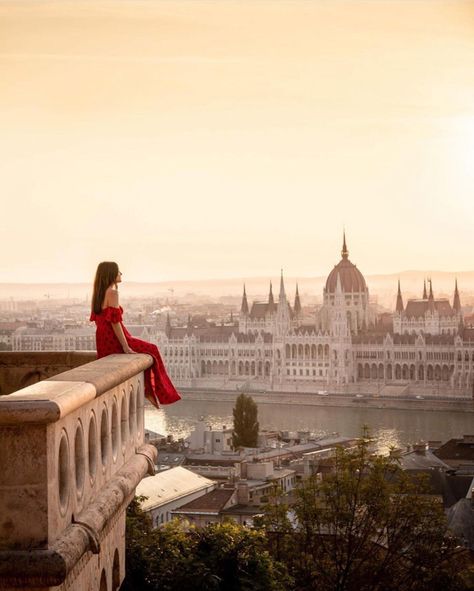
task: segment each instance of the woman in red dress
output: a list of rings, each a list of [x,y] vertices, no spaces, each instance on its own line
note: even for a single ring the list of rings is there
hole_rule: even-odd
[[[116,262],[101,262],[97,269],[94,284],[90,321],[96,321],[96,339],[97,357],[101,358],[111,354],[123,353],[127,354],[144,353],[151,355],[154,360],[153,365],[144,372],[145,389],[144,394],[151,403],[158,408],[162,405],[174,403],[181,399],[167,374],[157,346],[153,344],[133,337],[122,323],[123,308],[119,304],[117,284],[121,282],[121,273]]]

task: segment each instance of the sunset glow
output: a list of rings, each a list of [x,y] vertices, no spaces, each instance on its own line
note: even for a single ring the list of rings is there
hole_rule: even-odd
[[[473,2],[410,1],[263,1],[33,2],[0,2],[0,99],[2,194],[0,281],[89,281],[98,260],[117,259],[130,280],[143,281],[276,275],[282,265],[290,276],[323,275],[337,259],[343,225],[347,228],[353,259],[368,273],[395,272],[407,269],[472,270],[472,232],[474,175],[474,6]]]

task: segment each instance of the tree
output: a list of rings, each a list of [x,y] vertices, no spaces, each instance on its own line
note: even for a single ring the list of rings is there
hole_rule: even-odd
[[[354,450],[337,449],[333,462],[333,472],[323,479],[314,474],[296,490],[296,501],[292,508],[295,518],[293,527],[288,528],[288,512],[282,510],[281,500],[268,506],[264,524],[272,554],[283,559],[295,581],[297,591],[442,591],[467,589],[459,576],[465,565],[465,555],[448,531],[442,503],[428,494],[424,479],[410,477],[401,469],[395,458],[374,456],[370,453],[368,439],[362,439]]]
[[[199,529],[175,519],[160,528],[152,529],[150,521],[141,510],[138,502],[133,501],[127,512],[126,551],[126,577],[121,591],[198,591],[202,590],[225,591],[285,591],[291,588],[292,582],[282,564],[273,559],[266,547],[265,532],[250,529],[231,522],[214,524]]]
[[[256,447],[258,442],[259,425],[258,420],[258,411],[257,406],[252,397],[243,393],[238,396],[233,412],[234,431],[232,438],[233,448],[244,447]]]

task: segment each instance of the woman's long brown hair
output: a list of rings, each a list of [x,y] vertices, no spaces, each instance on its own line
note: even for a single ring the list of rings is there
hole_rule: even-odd
[[[95,277],[92,299],[92,313],[100,314],[102,310],[102,306],[107,288],[111,286],[115,281],[119,271],[118,263],[113,262],[109,262],[102,262],[98,265]]]

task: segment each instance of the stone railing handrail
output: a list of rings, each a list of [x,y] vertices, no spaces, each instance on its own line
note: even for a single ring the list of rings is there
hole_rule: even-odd
[[[57,421],[78,408],[149,367],[153,361],[149,355],[127,355],[126,363],[117,364],[126,356],[111,356],[100,360],[100,373],[98,373],[94,362],[65,372],[11,394],[0,399],[0,425],[18,424],[19,422],[48,423]]]

